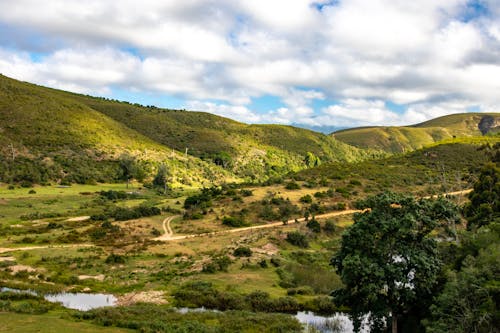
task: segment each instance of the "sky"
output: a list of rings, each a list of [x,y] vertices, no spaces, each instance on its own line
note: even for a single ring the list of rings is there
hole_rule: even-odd
[[[21,80],[70,91],[166,108],[205,111],[247,123],[277,123],[325,129],[377,125],[408,125],[451,113],[472,112],[500,112],[500,0],[235,0],[119,0],[0,0],[0,73]]]

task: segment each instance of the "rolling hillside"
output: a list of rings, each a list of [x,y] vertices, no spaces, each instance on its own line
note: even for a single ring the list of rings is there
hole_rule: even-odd
[[[166,163],[171,171],[174,182],[180,182],[198,184],[216,176],[220,179],[234,179],[227,172],[218,167],[195,158],[186,159],[183,155],[146,137],[122,124],[76,100],[54,90],[17,81],[0,75],[0,182],[22,182],[35,183],[66,179],[70,182],[112,181],[119,177],[119,167],[117,161],[122,154],[127,153],[150,164],[144,166],[153,173],[154,164],[159,162]]]
[[[464,114],[455,114],[434,119],[426,122],[411,126],[389,127],[366,127],[343,130],[333,133],[333,137],[348,144],[361,148],[368,147],[394,153],[411,151],[439,141],[456,137],[468,137],[491,134],[497,133],[500,129],[500,113],[468,113]]]
[[[370,157],[377,153],[356,148],[322,134],[307,130],[288,126],[272,125],[248,125],[207,113],[162,109],[115,101],[76,94],[17,81],[0,75],[0,152],[3,157],[0,169],[0,181],[21,181],[36,182],[67,178],[67,180],[80,182],[110,180],[117,172],[117,159],[125,152],[143,161],[148,168],[150,177],[159,162],[168,164],[176,182],[186,184],[200,184],[211,179],[221,181],[238,178],[250,181],[261,181],[325,162],[344,162],[361,160]]]
[[[191,112],[153,108],[149,108],[137,105],[82,96],[76,96],[80,101],[88,106],[105,114],[155,141],[181,151],[187,148],[189,154],[224,165],[228,169],[243,177],[260,178],[264,175],[275,176],[291,171],[302,169],[306,166],[305,159],[310,152],[322,162],[349,162],[363,159],[377,153],[370,151],[366,151],[355,148],[323,134],[300,128],[278,125],[247,125],[225,118],[202,112]]]

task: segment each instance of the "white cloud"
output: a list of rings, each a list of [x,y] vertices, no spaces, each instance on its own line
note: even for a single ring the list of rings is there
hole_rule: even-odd
[[[489,9],[488,15],[464,20],[460,19],[467,10],[467,0],[341,0],[336,2],[305,0],[225,0],[145,1],[59,0],[18,0],[0,2],[0,28],[23,31],[23,43],[18,43],[12,33],[0,34],[0,72],[24,80],[85,93],[105,93],[116,87],[138,91],[150,91],[177,96],[186,100],[194,107],[248,122],[270,122],[349,126],[363,124],[396,124],[423,120],[433,115],[467,110],[473,106],[489,110],[500,104],[500,7],[498,0],[485,0],[480,3]],[[252,98],[273,94],[281,99],[283,105],[263,114],[250,111]],[[314,100],[340,101],[323,110],[313,110]],[[387,107],[387,101],[406,105],[406,112],[396,113]],[[45,56],[34,61],[29,54],[44,43]],[[326,5],[320,11],[316,4]]]

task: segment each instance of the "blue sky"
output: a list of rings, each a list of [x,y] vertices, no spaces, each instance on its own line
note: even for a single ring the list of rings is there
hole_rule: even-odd
[[[500,0],[421,0],[417,1],[397,0],[247,0],[123,1],[99,0],[80,1],[74,0],[17,0],[0,2],[0,73],[22,80],[57,88],[132,102],[169,108],[206,111],[248,123],[278,123],[325,129],[360,126],[413,124],[447,114],[463,112],[499,112],[500,101]]]

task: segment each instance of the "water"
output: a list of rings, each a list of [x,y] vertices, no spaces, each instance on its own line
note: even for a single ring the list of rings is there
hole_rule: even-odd
[[[298,312],[295,316],[296,319],[307,327],[311,327],[322,333],[353,333],[353,326],[351,320],[343,313],[336,313],[332,316],[327,317],[314,314],[313,312],[308,311],[306,312]]]
[[[110,294],[100,294],[78,293],[69,293],[64,292],[60,293],[43,295],[47,301],[55,303],[61,303],[64,307],[77,310],[86,311],[96,308],[107,306],[114,306],[117,301],[116,297]],[[7,292],[26,293],[32,295],[37,295],[36,291],[28,290],[22,290],[3,287],[0,288],[0,292]]]
[[[353,326],[352,322],[346,314],[340,312],[330,316],[321,316],[309,311],[299,312],[294,316],[299,322],[305,326],[305,332],[309,328],[313,328],[322,333],[353,333]],[[200,312],[211,311],[220,312],[217,310],[207,309],[203,307],[199,308],[178,308],[177,311],[184,314],[190,312]],[[363,333],[369,332],[366,326],[360,331]]]
[[[59,293],[57,294],[45,295],[44,298],[50,302],[56,302],[61,303],[63,307],[84,311],[91,310],[91,309],[108,306],[115,306],[117,299],[113,295],[107,294],[99,294],[77,293]]]
[[[353,333],[354,328],[352,322],[349,317],[345,313],[339,312],[327,317],[328,316],[323,316],[317,315],[309,311],[304,312],[299,312],[294,316],[298,321],[306,326],[306,328],[311,327],[322,333]],[[367,318],[364,318],[360,332],[365,333],[370,332],[367,321]]]

